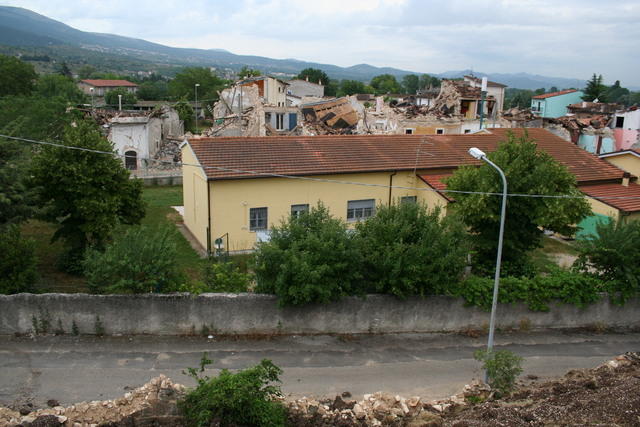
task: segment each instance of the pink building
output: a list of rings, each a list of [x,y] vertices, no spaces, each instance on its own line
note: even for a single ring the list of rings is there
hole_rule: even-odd
[[[623,112],[617,112],[614,116],[612,125],[616,142],[616,150],[626,150],[630,148],[635,144],[640,142],[640,110],[636,105]]]

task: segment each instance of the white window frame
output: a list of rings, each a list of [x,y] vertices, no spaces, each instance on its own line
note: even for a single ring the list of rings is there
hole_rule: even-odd
[[[296,218],[300,216],[301,214],[305,212],[309,212],[309,204],[294,204],[292,205],[291,206],[291,216]]]
[[[250,231],[262,231],[268,229],[268,207],[257,207],[255,208],[250,208],[249,213],[249,227]],[[264,213],[264,215],[260,214]]]
[[[276,113],[276,130],[284,130],[284,113]]]
[[[375,199],[365,199],[361,200],[352,200],[347,202],[347,212],[346,216],[347,222],[355,222],[367,219],[375,215]]]
[[[401,204],[406,203],[417,203],[417,196],[403,196],[400,198],[400,202]]]

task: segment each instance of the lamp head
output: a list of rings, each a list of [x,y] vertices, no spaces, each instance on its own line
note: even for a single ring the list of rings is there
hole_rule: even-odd
[[[195,87],[199,87],[200,85],[201,84],[197,83],[196,82]]]
[[[476,159],[480,160],[487,155],[481,150],[475,147],[473,147],[468,150],[468,152],[469,154]]]

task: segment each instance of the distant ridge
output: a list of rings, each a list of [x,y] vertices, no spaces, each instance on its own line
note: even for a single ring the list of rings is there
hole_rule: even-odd
[[[421,74],[425,73],[438,77],[456,78],[469,74],[471,70],[450,71],[443,73],[415,72],[388,67],[377,67],[367,64],[359,64],[348,67],[289,59],[275,59],[266,57],[249,55],[237,55],[220,48],[205,49],[175,48],[139,39],[109,34],[86,32],[78,30],[60,22],[26,9],[17,7],[0,6],[0,45],[24,48],[42,48],[55,53],[64,52],[70,56],[82,56],[84,52],[94,54],[104,53],[147,64],[173,65],[210,66],[220,68],[230,68],[236,70],[245,65],[269,73],[298,74],[302,69],[310,67],[321,69],[334,79],[351,79],[367,81],[376,75],[388,73],[400,78],[408,74]],[[526,89],[548,88],[555,86],[560,89],[573,87],[580,88],[586,84],[584,80],[551,77],[522,73],[511,74],[503,73],[487,73],[475,72],[476,77],[486,76],[490,79],[512,87]]]

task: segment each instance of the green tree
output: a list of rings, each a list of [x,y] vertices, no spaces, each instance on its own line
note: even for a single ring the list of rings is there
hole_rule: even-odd
[[[238,74],[238,78],[242,79],[250,77],[256,77],[262,75],[261,71],[256,69],[252,69],[246,66],[243,66],[240,70]]]
[[[607,88],[603,83],[603,79],[602,75],[597,75],[594,73],[592,77],[588,82],[584,90],[584,96],[581,98],[585,101],[593,102],[596,98],[601,102],[607,102],[606,94]]]
[[[360,81],[354,80],[342,80],[340,84],[340,88],[337,94],[339,96],[345,96],[363,93],[367,93],[367,89],[364,83]]]
[[[164,81],[160,80],[158,81],[146,81],[140,84],[137,93],[137,97],[143,100],[163,100],[167,99],[168,91],[168,84]]]
[[[531,99],[534,94],[531,90],[512,88],[507,88],[505,92],[505,99],[504,108],[507,109],[516,107],[520,109],[525,109],[531,107]]]
[[[549,88],[548,93],[558,92],[560,90],[555,86],[553,86]]]
[[[78,70],[78,77],[81,79],[89,79],[97,72],[96,68],[90,65],[82,65]]]
[[[37,76],[33,66],[14,57],[0,54],[0,96],[15,95],[29,95],[33,91]]]
[[[257,292],[274,294],[278,296],[280,305],[299,305],[317,302],[324,303],[337,300],[342,297],[361,293],[359,267],[361,258],[354,237],[348,233],[346,225],[340,220],[332,217],[322,203],[296,218],[292,216],[271,228],[270,241],[259,244],[256,255]]]
[[[64,60],[56,66],[56,73],[61,76],[65,77],[69,79],[72,79],[73,77],[72,73],[67,64]]]
[[[339,82],[336,80],[331,79],[325,86],[324,89],[324,95],[327,96],[338,96],[339,88]]]
[[[420,78],[416,75],[411,74],[409,75],[405,75],[402,80],[402,84],[405,90],[405,93],[410,94],[415,94],[420,87]]]
[[[13,294],[23,292],[33,292],[34,288],[33,285],[37,277],[36,268],[36,260],[33,241],[25,239],[21,236],[19,226],[15,224],[9,225],[0,225],[0,294]]]
[[[330,80],[327,74],[323,71],[319,69],[311,68],[304,69],[298,74],[297,79],[305,80],[308,78],[309,81],[313,83],[319,83],[325,86],[327,86]]]
[[[621,87],[619,80],[616,80],[612,86],[608,87],[606,91],[605,98],[609,102],[621,104],[628,105],[629,99],[630,91],[626,88]]]
[[[83,266],[88,286],[93,292],[102,293],[145,293],[154,292],[158,293],[174,291],[185,279],[176,260],[177,254],[174,235],[177,231],[168,227],[161,229],[153,229],[142,226],[120,230],[103,251],[96,248],[91,248],[87,251]]]
[[[362,268],[364,279],[367,284],[367,292],[390,294],[403,298],[414,295],[422,296],[445,293],[449,286],[459,281],[466,265],[470,247],[467,234],[463,224],[452,217],[440,218],[442,212],[438,209],[429,212],[424,206],[413,203],[402,203],[389,206],[379,206],[375,216],[356,225],[358,244],[364,260]]]
[[[575,176],[546,152],[537,150],[536,143],[525,134],[518,138],[509,133],[506,141],[500,143],[498,149],[486,156],[503,170],[508,181],[508,193],[550,195],[569,195],[577,198],[509,197],[506,210],[503,258],[505,275],[520,275],[529,271],[528,252],[541,245],[542,229],[550,229],[566,235],[572,235],[576,230],[576,225],[591,211],[588,203],[577,188]],[[455,210],[472,232],[472,239],[477,255],[475,263],[481,272],[493,274],[494,269],[500,219],[501,197],[487,194],[471,194],[457,193]],[[480,167],[464,166],[459,169],[447,180],[448,188],[454,190],[502,194],[502,181],[496,170],[484,162]]]
[[[118,224],[138,224],[144,215],[145,209],[142,199],[142,184],[140,180],[131,179],[121,160],[114,156],[59,147],[44,146],[33,159],[31,170],[31,185],[35,186],[38,203],[41,209],[38,217],[55,225],[56,229],[52,241],[63,239],[66,247],[65,257],[61,260],[61,267],[71,271],[77,271],[84,251],[90,245],[100,247],[108,241]],[[103,137],[95,124],[79,120],[76,126],[68,126],[60,143],[66,146],[113,152],[113,145]]]
[[[438,87],[441,85],[441,81],[439,78],[431,76],[427,74],[424,74],[420,76],[420,83],[419,85],[420,89],[427,89],[430,87]]]
[[[402,92],[402,86],[398,83],[394,75],[388,74],[384,74],[373,77],[369,85],[374,88],[376,95],[380,95],[392,93],[398,93]]]
[[[69,103],[76,104],[82,103],[86,101],[86,97],[73,81],[73,80],[58,74],[51,74],[49,75],[41,76],[37,82],[35,94],[44,98],[60,97]]]
[[[195,100],[195,85],[199,83],[198,92],[198,98],[204,102],[209,102],[213,100],[217,100],[218,96],[217,92],[223,89],[226,85],[226,81],[216,76],[209,68],[201,67],[188,67],[176,75],[169,83],[169,94],[175,99]]]
[[[8,224],[18,223],[32,216],[35,209],[35,202],[32,191],[26,184],[29,152],[27,147],[21,143],[0,138],[0,226]]]
[[[78,112],[67,112],[68,103],[63,97],[44,97],[34,96],[30,97],[18,96],[8,96],[0,99],[0,129],[5,134],[40,140],[57,139],[61,137],[65,126],[73,119],[77,117]]]
[[[137,98],[135,94],[130,92],[124,88],[118,88],[108,91],[105,95],[105,103],[110,106],[115,108],[119,106],[119,100],[118,95],[122,96],[122,107],[130,107],[137,102]]]
[[[183,101],[176,103],[173,107],[177,112],[179,116],[179,119],[183,121],[184,123],[185,130],[191,127],[194,123],[194,117],[195,113],[194,110],[189,103]]]

